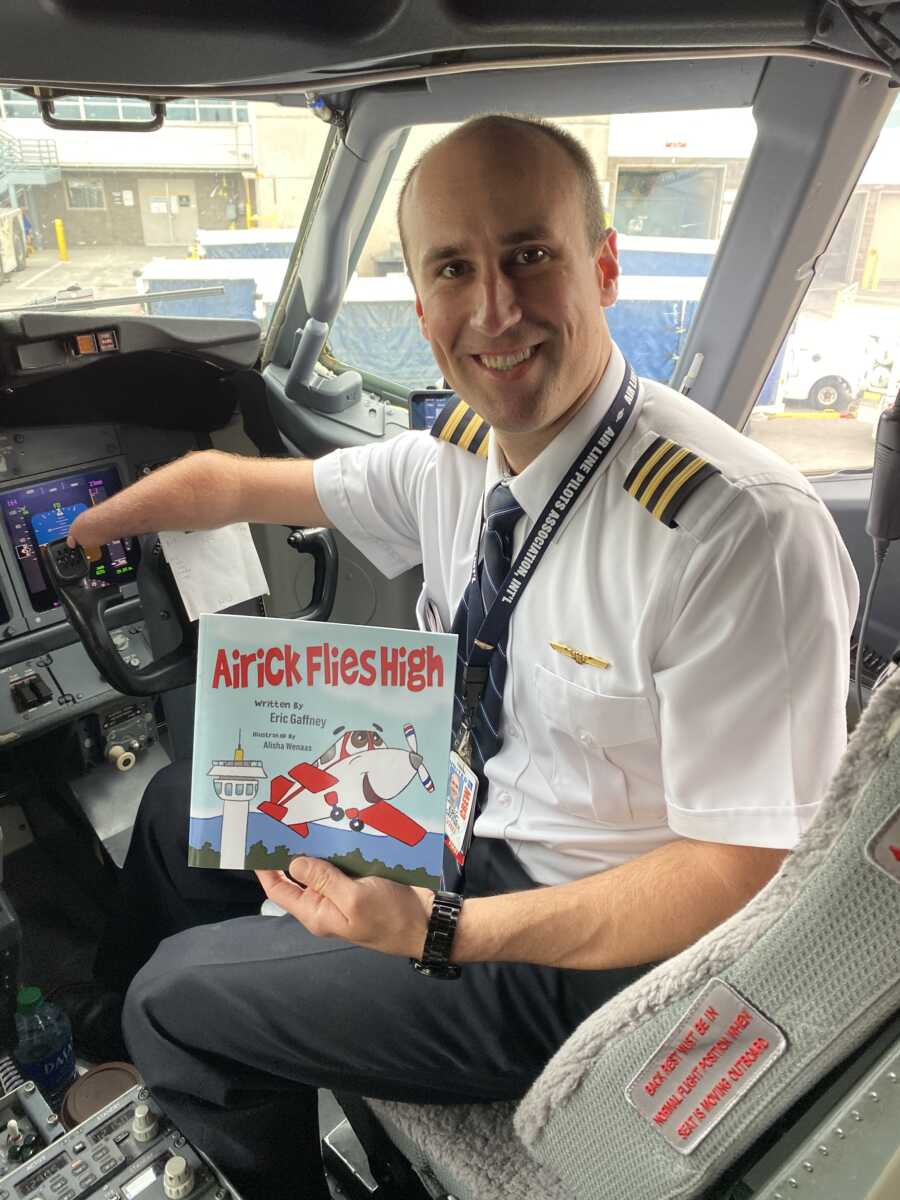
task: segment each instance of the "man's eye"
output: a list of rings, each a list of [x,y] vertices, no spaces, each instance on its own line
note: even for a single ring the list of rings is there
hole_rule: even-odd
[[[464,273],[465,267],[465,263],[454,261],[445,264],[439,271],[440,276],[444,278],[453,279],[460,277]]]
[[[547,251],[540,247],[527,247],[517,251],[514,255],[514,262],[518,265],[530,265],[544,261],[548,257]]]

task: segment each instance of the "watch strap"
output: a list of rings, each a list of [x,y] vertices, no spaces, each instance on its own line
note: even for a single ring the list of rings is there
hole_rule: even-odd
[[[457,979],[461,973],[461,966],[449,962],[464,897],[456,893],[438,891],[434,897],[421,958],[409,960],[414,970],[430,978],[443,979]]]

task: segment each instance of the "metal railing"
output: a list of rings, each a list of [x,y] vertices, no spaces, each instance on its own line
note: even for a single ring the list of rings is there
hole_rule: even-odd
[[[0,171],[13,169],[22,170],[38,170],[48,167],[59,167],[59,161],[55,139],[32,138],[18,139],[0,130]]]

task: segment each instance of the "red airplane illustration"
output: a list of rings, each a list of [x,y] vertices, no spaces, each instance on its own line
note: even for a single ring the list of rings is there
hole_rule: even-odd
[[[427,791],[434,791],[434,784],[417,749],[416,729],[407,723],[403,728],[408,749],[392,748],[385,745],[378,726],[371,730],[335,730],[341,736],[312,762],[300,762],[285,775],[275,776],[271,782],[269,799],[258,804],[259,811],[286,824],[301,836],[308,836],[310,823],[328,819],[347,825],[356,833],[366,829],[373,833],[389,836],[409,846],[416,845],[425,835],[426,829],[388,801],[398,797],[417,774]]]

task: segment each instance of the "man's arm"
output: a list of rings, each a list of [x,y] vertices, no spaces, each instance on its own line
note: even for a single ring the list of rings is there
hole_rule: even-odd
[[[776,873],[788,851],[681,839],[637,858],[622,866],[569,884],[466,901],[454,943],[454,961],[527,961],[568,968],[609,969],[655,961],[676,955],[743,907]]]
[[[291,459],[257,459],[208,450],[190,454],[158,470],[100,504],[81,513],[70,528],[69,542],[93,547],[121,537],[164,530],[213,529],[239,521],[280,524],[317,525],[330,524],[316,497],[313,479],[314,461]]]
[[[452,961],[522,961],[560,967],[599,970],[652,962],[677,954],[741,908],[773,877],[788,851],[681,839],[619,867],[572,883],[465,901],[453,946]],[[327,861],[299,858],[290,863],[290,880],[280,871],[257,872],[266,894],[318,936],[334,936],[387,953],[418,957],[422,951],[433,894],[428,889],[406,886],[375,878],[350,879]]]

